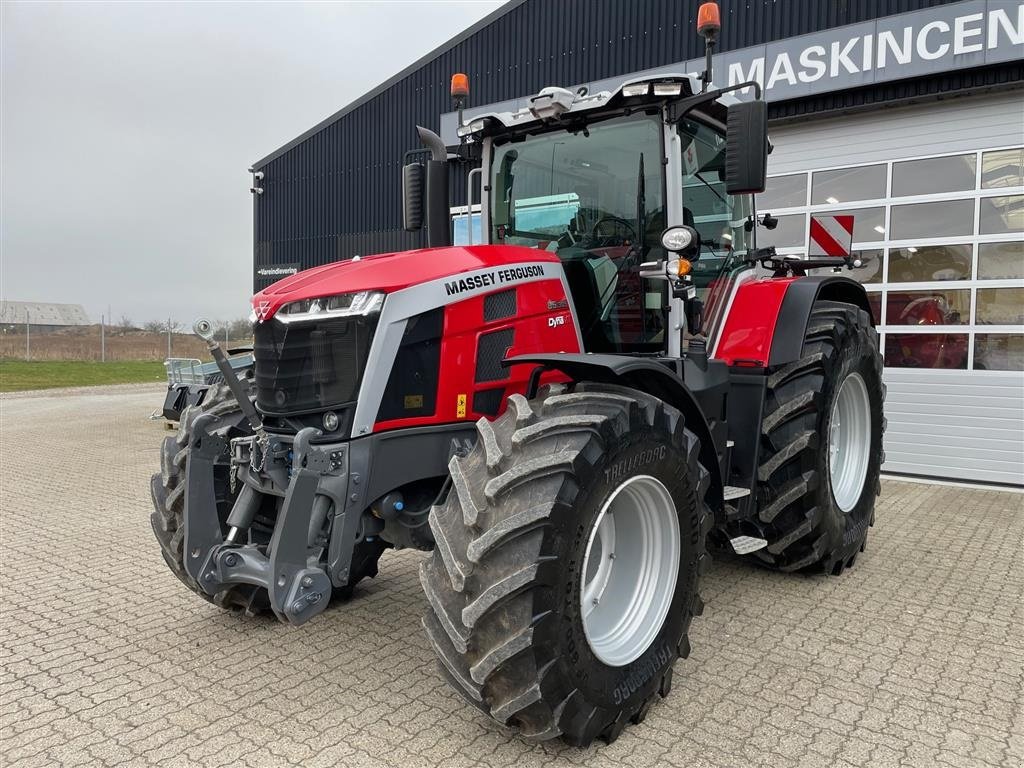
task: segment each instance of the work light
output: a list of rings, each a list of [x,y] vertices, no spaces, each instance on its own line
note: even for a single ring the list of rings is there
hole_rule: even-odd
[[[653,92],[655,96],[676,96],[680,95],[682,87],[682,83],[677,81],[678,82],[657,82],[653,84]]]
[[[645,82],[643,83],[635,83],[622,86],[621,92],[624,97],[630,97],[643,96],[648,94],[650,86],[651,85]]]
[[[695,245],[699,243],[699,236],[693,228],[685,226],[674,226],[665,230],[661,239],[662,245],[667,251],[674,252],[680,252],[688,250]]]

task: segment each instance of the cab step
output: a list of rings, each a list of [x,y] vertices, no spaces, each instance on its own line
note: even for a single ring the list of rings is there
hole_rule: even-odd
[[[730,539],[730,543],[735,553],[739,555],[746,555],[767,547],[768,543],[766,539],[756,537],[744,536],[741,536]]]
[[[724,501],[730,501],[748,496],[751,494],[750,489],[733,486],[725,486],[723,490],[723,497]]]

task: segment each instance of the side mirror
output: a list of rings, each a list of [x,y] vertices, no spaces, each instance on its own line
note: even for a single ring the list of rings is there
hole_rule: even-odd
[[[766,185],[768,146],[767,131],[767,104],[762,100],[758,99],[753,101],[737,103],[729,106],[727,121],[725,169],[725,186],[727,194],[746,194],[763,192]]]
[[[404,166],[402,170],[403,218],[403,226],[406,231],[416,231],[422,228],[423,220],[424,166],[419,163],[411,163]]]

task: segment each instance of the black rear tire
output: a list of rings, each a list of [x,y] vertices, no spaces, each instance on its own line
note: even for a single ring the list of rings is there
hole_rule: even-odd
[[[853,566],[858,554],[864,550],[869,527],[874,523],[875,498],[880,492],[879,470],[883,461],[882,438],[885,425],[882,406],[885,392],[877,335],[867,312],[851,304],[817,300],[809,320],[801,359],[769,373],[758,472],[758,516],[769,545],[750,556],[777,570],[824,572],[836,575]],[[866,473],[856,501],[847,512],[840,508],[830,480],[829,431],[835,400],[846,378],[858,374],[866,386],[869,404],[870,436]]]
[[[703,501],[709,475],[698,462],[699,442],[676,409],[644,393],[621,387],[582,384],[571,393],[556,387],[530,402],[518,395],[511,397],[507,411],[494,422],[478,421],[479,440],[468,456],[451,460],[452,487],[445,501],[431,509],[430,524],[437,542],[433,555],[421,565],[420,578],[429,603],[423,623],[445,677],[466,700],[502,724],[514,727],[531,740],[544,740],[561,736],[574,745],[587,746],[596,738],[613,741],[628,722],[642,721],[656,696],[669,694],[675,660],[689,653],[688,631],[692,617],[702,612],[697,581],[708,562],[704,543],[712,519]],[[626,479],[640,475],[656,478],[670,492],[678,517],[681,550],[671,605],[657,635],[631,663],[611,667],[597,658],[586,637],[581,612],[581,570],[590,535],[603,504]]]

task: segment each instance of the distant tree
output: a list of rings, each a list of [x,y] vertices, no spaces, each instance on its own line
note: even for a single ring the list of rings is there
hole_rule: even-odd
[[[243,318],[232,320],[218,320],[213,323],[215,330],[215,337],[218,342],[224,343],[226,339],[228,343],[231,343],[250,340],[252,336],[252,326],[250,320]]]
[[[182,322],[169,318],[165,320],[148,321],[143,325],[143,329],[149,332],[156,333],[166,333],[169,331],[172,333],[178,333],[183,329]]]
[[[231,338],[237,340],[247,340],[252,338],[252,322],[247,318],[239,318],[230,322],[229,333]]]
[[[125,314],[123,314],[118,321],[117,326],[118,331],[123,335],[135,329],[135,325],[131,318]]]

